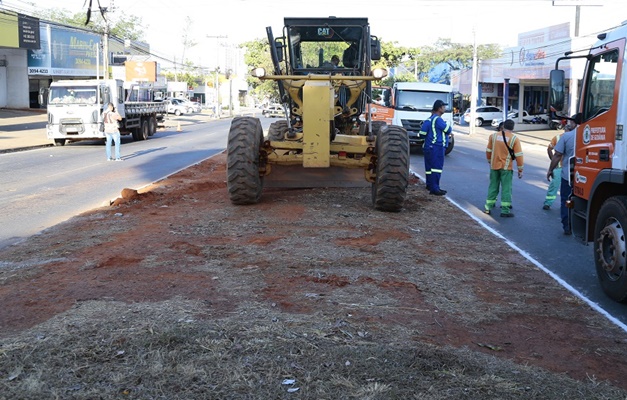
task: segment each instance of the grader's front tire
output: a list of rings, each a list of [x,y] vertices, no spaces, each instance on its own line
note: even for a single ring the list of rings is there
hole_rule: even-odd
[[[289,130],[289,126],[287,120],[280,120],[274,122],[270,124],[268,131],[268,140],[273,141],[281,141],[285,140],[286,135]]]
[[[372,185],[372,201],[375,208],[382,211],[397,212],[401,210],[405,199],[409,178],[409,140],[406,130],[398,126],[391,125],[378,132],[376,139],[376,153],[377,157],[376,168],[376,177],[375,181]]]
[[[372,126],[372,130],[374,134],[374,135],[378,135],[381,131],[385,129],[387,125],[385,121],[373,121],[371,122]]]
[[[244,205],[257,203],[260,198],[263,186],[263,181],[259,174],[260,148],[263,142],[263,130],[259,119],[252,117],[237,117],[232,122],[228,137],[227,152],[227,187],[231,202],[237,205]]]

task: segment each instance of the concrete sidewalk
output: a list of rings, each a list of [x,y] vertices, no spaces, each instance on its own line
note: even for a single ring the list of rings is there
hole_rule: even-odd
[[[46,135],[46,131],[47,115],[45,110],[26,110],[0,109],[0,153],[6,153],[31,149],[36,148],[53,146],[53,141],[48,139]],[[165,129],[176,129],[179,123],[183,126],[194,123],[198,123],[198,120],[209,120],[213,119],[211,115],[205,112],[187,115],[176,118],[170,115],[165,119]]]
[[[0,109],[0,153],[4,153],[14,151],[32,148],[52,146],[52,141],[47,139],[45,130],[47,119],[46,110],[26,110]]]
[[[534,144],[543,146],[547,146],[554,136],[563,131],[547,129],[539,130],[529,130],[529,125],[525,124],[526,130],[517,130],[515,126],[514,132],[519,138],[523,144]],[[473,137],[478,137],[485,138],[487,141],[488,136],[495,132],[495,128],[490,126],[484,126],[480,127],[476,127]],[[460,134],[470,135],[470,127],[467,125],[454,124],[453,129],[456,134]]]
[[[24,110],[0,109],[0,153],[5,153],[33,148],[53,146],[52,140],[47,139],[45,130],[47,119],[46,110]],[[553,130],[525,130],[516,132],[523,143],[537,144],[546,146],[559,131]],[[490,126],[476,128],[474,136],[481,135],[487,139],[488,135],[494,132],[494,128]],[[469,135],[470,126],[455,124],[453,128],[456,133]],[[166,121],[166,128],[175,128],[178,123],[170,117]],[[196,117],[211,119],[211,115],[197,114],[192,115]],[[180,124],[184,125],[191,122],[183,120]]]

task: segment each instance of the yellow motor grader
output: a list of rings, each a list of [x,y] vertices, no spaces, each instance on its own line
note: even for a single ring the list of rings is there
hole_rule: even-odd
[[[349,187],[372,185],[372,206],[381,211],[400,211],[403,205],[409,180],[409,139],[404,128],[370,120],[367,104],[371,103],[371,82],[385,78],[387,72],[383,69],[372,69],[372,61],[381,58],[380,42],[377,37],[371,35],[367,18],[284,18],[283,36],[275,38],[270,27],[266,28],[274,70],[270,72],[258,67],[253,73],[257,78],[277,81],[282,105],[286,111],[286,117],[271,124],[265,137],[260,119],[253,117],[237,117],[232,121],[227,144],[227,188],[233,204],[252,204],[259,201],[263,187]]]

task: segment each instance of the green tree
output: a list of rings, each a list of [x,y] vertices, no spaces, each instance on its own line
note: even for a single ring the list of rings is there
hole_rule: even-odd
[[[35,16],[41,19],[66,25],[84,29],[89,29],[100,34],[104,34],[105,30],[105,22],[99,10],[92,10],[90,21],[86,26],[86,15],[84,11],[73,14],[66,10],[57,8],[52,9],[40,10],[35,13]],[[109,24],[109,31],[111,35],[123,39],[127,39],[135,41],[139,41],[143,40],[144,32],[142,28],[142,18],[132,15],[121,15],[121,13],[116,13],[114,18],[110,13],[105,12],[105,16]]]
[[[395,82],[425,80],[432,69],[439,64],[446,63],[453,71],[472,67],[473,51],[473,45],[454,43],[449,39],[440,39],[432,46],[426,46],[413,48],[401,46],[396,42],[381,42],[382,59],[372,63],[375,68],[396,68],[397,72],[394,77],[387,77],[376,85],[390,86]],[[246,49],[245,58],[245,63],[251,69],[258,67],[262,67],[269,71],[274,71],[270,56],[270,50],[267,39],[257,39],[240,45]],[[276,100],[279,96],[277,83],[273,81],[260,80],[249,75],[247,79],[253,94],[259,98],[269,97]],[[498,58],[502,51],[499,45],[494,44],[478,45],[477,50],[478,59],[484,59]],[[450,81],[450,73],[444,78]]]
[[[469,44],[452,43],[450,39],[441,38],[432,46],[425,46],[408,50],[407,57],[403,62],[409,65],[409,69],[413,70],[416,76],[420,77],[424,77],[436,66],[443,63],[448,64],[451,70],[457,70],[471,68],[473,57],[473,45]],[[477,45],[477,58],[481,60],[494,58],[498,58],[502,51],[499,45],[493,44]],[[445,77],[450,81],[450,76]]]
[[[390,68],[395,67],[402,63],[412,51],[409,48],[398,45],[398,42],[389,42],[381,41],[381,50],[382,56],[381,60],[375,62],[374,65],[376,67]]]
[[[212,87],[214,86],[215,74],[206,74],[203,68],[194,64],[190,61],[181,64],[180,68],[178,67],[175,69],[162,70],[162,73],[168,81],[186,82],[188,87],[193,87],[205,85]],[[221,82],[227,79],[220,75],[220,82]]]
[[[192,19],[188,15],[185,19],[185,23],[183,28],[182,45],[183,45],[182,62],[184,63],[186,62],[185,55],[186,50],[193,47],[197,45],[198,43],[192,39],[190,34],[193,23]]]
[[[255,68],[261,67],[270,73],[274,71],[274,67],[270,55],[270,49],[267,38],[265,39],[258,39],[243,43],[239,46],[246,49],[244,57],[244,61],[250,71]],[[277,82],[269,80],[261,80],[248,74],[247,79],[248,86],[252,88],[251,94],[259,100],[261,100],[267,97],[275,101],[279,101],[279,94]]]

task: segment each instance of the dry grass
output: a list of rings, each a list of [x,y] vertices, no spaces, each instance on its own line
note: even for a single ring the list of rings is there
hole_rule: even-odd
[[[275,307],[265,309],[256,304],[246,304],[228,317],[215,319],[195,314],[202,306],[194,302],[177,299],[158,303],[128,304],[116,302],[92,301],[78,304],[70,311],[20,335],[2,340],[0,371],[0,399],[100,399],[118,398],[151,399],[463,399],[625,399],[625,392],[594,380],[580,382],[533,367],[520,365],[466,348],[443,348],[423,343],[399,342],[384,332],[372,334],[367,327],[336,315],[299,315],[283,313]]]

